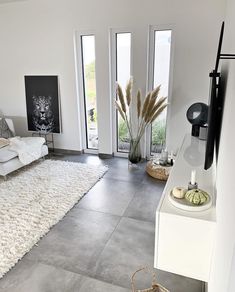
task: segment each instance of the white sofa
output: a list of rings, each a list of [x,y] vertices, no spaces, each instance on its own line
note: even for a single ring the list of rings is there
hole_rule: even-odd
[[[12,151],[8,150],[9,146],[7,146],[0,149],[0,176],[2,176],[5,178],[10,173],[24,166],[26,166],[25,165],[21,163],[18,157],[17,153],[16,153]],[[10,119],[6,119],[6,121],[9,127],[13,134],[15,134],[15,131],[13,121]],[[41,157],[43,157],[47,155],[48,153],[48,147],[45,145],[43,145],[42,148],[42,152]]]

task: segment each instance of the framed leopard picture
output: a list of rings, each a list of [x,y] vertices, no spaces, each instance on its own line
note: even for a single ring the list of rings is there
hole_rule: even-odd
[[[39,132],[44,134],[49,133],[61,133],[60,112],[59,92],[58,87],[58,76],[25,76],[26,103],[27,110],[27,114],[28,130],[31,131]]]

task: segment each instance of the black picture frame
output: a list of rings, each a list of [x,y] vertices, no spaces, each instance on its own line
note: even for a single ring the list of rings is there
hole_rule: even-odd
[[[45,134],[50,133],[61,133],[60,110],[59,94],[58,81],[58,76],[24,76],[25,84],[26,100],[27,116],[28,130]]]

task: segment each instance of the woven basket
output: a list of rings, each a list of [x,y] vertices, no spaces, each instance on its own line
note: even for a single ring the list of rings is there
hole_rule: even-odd
[[[156,279],[156,275],[153,271],[152,273],[149,268],[145,267],[136,271],[132,276],[131,280],[132,288],[132,292],[171,292],[159,284],[157,283]],[[135,275],[140,272],[145,270],[153,275],[152,286],[153,287],[142,290],[137,290],[135,286]]]
[[[169,175],[169,171],[171,168],[171,166],[167,166],[155,165],[150,161],[149,161],[146,166],[146,172],[152,177],[161,180],[166,181],[168,179]]]

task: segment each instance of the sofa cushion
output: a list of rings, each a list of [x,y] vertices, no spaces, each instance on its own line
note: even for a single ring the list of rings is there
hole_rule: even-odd
[[[7,146],[0,149],[0,163],[3,163],[8,161],[18,156],[17,153],[9,150],[9,146]]]
[[[3,116],[0,120],[0,137],[5,138],[9,138],[14,136],[7,123],[4,117]]]

